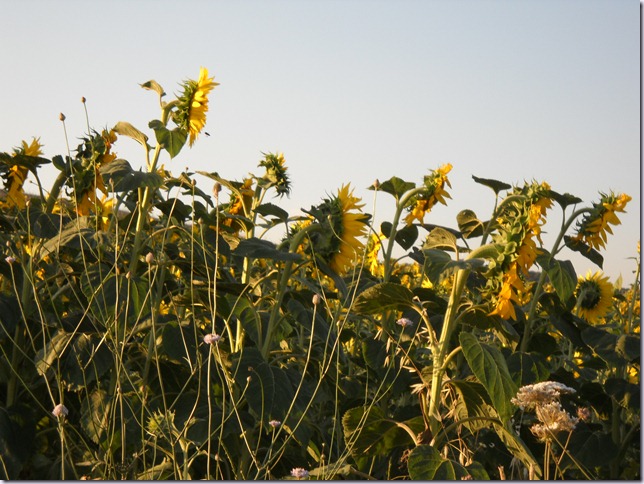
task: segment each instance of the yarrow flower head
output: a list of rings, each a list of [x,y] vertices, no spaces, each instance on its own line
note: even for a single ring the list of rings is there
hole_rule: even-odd
[[[533,409],[538,406],[548,404],[558,400],[561,394],[571,394],[577,391],[559,382],[549,381],[545,381],[534,384],[524,386],[520,388],[515,398],[511,398],[511,403],[518,406],[522,409]]]
[[[299,479],[304,479],[308,477],[309,473],[306,469],[302,468],[295,468],[291,470],[291,476],[296,478]]]
[[[563,410],[559,402],[552,402],[547,404],[536,407],[535,412],[538,419],[541,423],[533,425],[530,430],[539,440],[544,441],[551,439],[553,434],[560,432],[568,432],[573,431],[580,419],[571,416],[567,411]]]
[[[210,345],[215,344],[221,340],[221,336],[214,333],[212,334],[208,334],[203,337],[203,342],[208,345]]]
[[[208,110],[208,96],[211,90],[219,84],[214,81],[214,77],[208,77],[208,69],[201,67],[198,81],[190,80],[183,81],[183,94],[178,98],[179,104],[178,112],[175,115],[175,121],[179,127],[187,130],[189,137],[189,146],[193,145],[197,137],[204,128],[206,121],[206,114]]]
[[[8,256],[5,258],[5,262],[10,265],[16,262],[16,258],[12,256]]]
[[[281,421],[276,420],[272,420],[268,422],[269,426],[273,427],[271,428],[276,428],[280,426],[281,425]]]
[[[608,280],[608,278],[598,271],[592,274],[589,270],[585,277],[579,279],[575,292],[577,300],[577,314],[592,324],[596,324],[609,310],[612,303],[613,287]]]
[[[66,417],[69,413],[68,409],[62,404],[57,404],[54,408],[52,412],[52,415],[58,418],[62,416],[62,417]]]

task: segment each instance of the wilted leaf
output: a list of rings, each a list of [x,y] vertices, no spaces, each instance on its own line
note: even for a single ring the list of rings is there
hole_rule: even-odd
[[[459,230],[462,234],[463,238],[467,239],[475,237],[482,236],[484,228],[483,224],[476,216],[474,211],[467,209],[458,213],[456,218]]]
[[[114,131],[120,135],[129,137],[135,140],[141,144],[141,145],[146,146],[147,144],[148,137],[128,122],[120,121],[113,128]]]
[[[234,255],[242,257],[247,257],[261,259],[267,259],[279,261],[296,261],[301,259],[301,256],[298,254],[280,250],[271,242],[266,240],[255,238],[241,240],[233,252]]]

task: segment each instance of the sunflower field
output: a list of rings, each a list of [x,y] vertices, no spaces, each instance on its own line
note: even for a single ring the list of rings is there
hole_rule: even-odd
[[[162,163],[199,141],[216,84],[203,67],[197,80],[183,81],[181,93],[170,101],[157,81],[142,84],[160,103],[160,114],[144,130],[124,121],[107,130],[88,130],[75,150],[46,159],[37,138],[0,154],[0,171],[4,184],[0,217],[0,479],[223,479],[352,479],[640,479],[640,247],[632,247],[635,282],[626,288],[601,273],[605,245],[631,198],[623,193],[601,193],[589,203],[537,180],[518,186],[474,176],[495,202],[492,214],[461,210],[451,228],[425,223],[435,204],[449,202],[451,164],[436,167],[415,183],[395,177],[369,186],[380,201],[393,207],[393,218],[376,226],[349,183],[296,215],[278,205],[292,187],[283,153],[263,153],[254,173],[239,181],[214,172],[168,172]],[[553,247],[543,247],[541,229],[555,210],[564,217]],[[129,163],[116,152],[121,136],[139,142],[142,158]],[[597,266],[597,271],[579,275],[565,255],[580,252]],[[38,174],[43,165],[54,165],[58,176],[45,188]],[[39,193],[25,194],[26,178],[35,179]],[[209,180],[208,193],[197,187],[196,176]]]

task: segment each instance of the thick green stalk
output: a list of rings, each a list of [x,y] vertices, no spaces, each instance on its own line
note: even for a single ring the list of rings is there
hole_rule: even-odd
[[[285,262],[277,290],[277,299],[271,313],[266,333],[263,337],[260,333],[260,339],[263,343],[260,343],[262,356],[266,359],[269,352],[272,336],[275,330],[279,316],[280,310],[288,285],[289,280],[292,272],[293,264],[292,259]],[[322,229],[318,224],[311,224],[295,234],[290,244],[289,249],[289,253],[295,253],[298,247],[309,233]]]
[[[393,269],[393,265],[391,261],[395,239],[397,232],[397,227],[399,223],[402,212],[410,199],[415,195],[426,188],[422,186],[406,192],[396,206],[396,210],[394,216],[391,229],[391,233],[389,234],[387,248],[384,257],[384,263],[385,269],[383,282],[388,282],[390,278]]]
[[[442,329],[438,344],[438,352],[433,354],[433,362],[432,379],[429,410],[429,415],[436,428],[431,428],[434,433],[438,428],[438,423],[440,420],[439,406],[443,375],[445,370],[446,357],[450,338],[456,325],[456,314],[461,297],[470,271],[469,267],[458,271],[455,276],[450,297],[445,315]]]
[[[541,296],[544,282],[547,274],[542,268],[529,309],[523,337],[521,341],[520,348],[520,352],[526,352],[527,350],[533,327],[537,303]],[[571,225],[578,216],[590,210],[585,208],[573,213],[568,220],[564,220],[562,227],[556,239],[550,252],[550,260],[561,250],[560,243]]]

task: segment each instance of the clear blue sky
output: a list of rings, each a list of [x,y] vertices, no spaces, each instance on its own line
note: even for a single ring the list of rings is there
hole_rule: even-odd
[[[309,207],[350,180],[371,211],[373,193],[365,189],[377,178],[383,181],[395,175],[419,184],[428,170],[451,162],[452,200],[448,207],[439,206],[425,221],[456,227],[455,214],[468,207],[487,220],[493,203],[492,192],[472,182],[471,175],[517,183],[527,180],[547,181],[558,193],[569,192],[588,202],[598,199],[598,191],[626,192],[634,198],[604,252],[605,270],[613,280],[620,274],[631,283],[634,257],[640,232],[640,2],[634,0],[280,0],[171,1],[5,0],[1,1],[0,57],[3,67],[0,79],[0,151],[8,151],[22,140],[39,135],[49,157],[67,150],[58,113],[65,112],[72,148],[86,131],[81,96],[87,97],[92,127],[99,129],[125,119],[145,131],[149,120],[159,117],[155,95],[137,85],[153,78],[174,94],[181,79],[198,77],[199,67],[205,65],[221,84],[212,93],[206,136],[165,166],[177,175],[187,165],[193,170],[217,171],[224,177],[239,179],[255,170],[262,152],[283,151],[293,182],[292,196],[283,205],[292,212]],[[119,138],[116,152],[139,168],[143,155],[133,141]],[[381,194],[376,211],[377,223],[392,216],[391,200]],[[595,266],[567,250],[561,257],[571,259],[580,275]],[[560,222],[554,209],[545,230],[548,249]],[[209,193],[209,181],[198,180]]]

